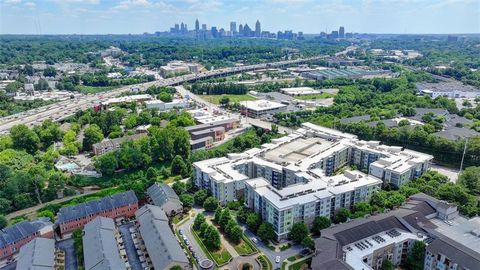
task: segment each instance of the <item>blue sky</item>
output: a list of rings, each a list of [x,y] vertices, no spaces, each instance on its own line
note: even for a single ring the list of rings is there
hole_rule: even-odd
[[[378,33],[480,33],[480,0],[81,0],[0,0],[0,34],[118,34],[152,32],[166,30],[176,22],[184,21],[192,29],[196,18],[209,26],[214,25],[227,29],[230,21],[237,21],[237,25],[247,23],[252,27],[258,18],[262,24],[262,29],[273,31],[290,29],[307,33],[318,33],[326,30],[330,31],[344,25],[347,32]]]

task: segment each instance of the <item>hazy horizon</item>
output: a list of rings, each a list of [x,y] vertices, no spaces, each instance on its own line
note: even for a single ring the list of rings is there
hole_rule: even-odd
[[[339,26],[344,26],[346,32],[381,34],[480,34],[480,0],[297,0],[264,0],[260,1],[246,0],[231,1],[211,0],[50,0],[0,0],[0,34],[67,35],[138,34],[168,31],[175,23],[185,22],[190,30],[194,28],[195,19],[199,18],[200,24],[206,23],[208,28],[215,26],[229,30],[229,21],[236,21],[237,25],[246,23],[253,28],[257,18],[262,24],[262,30],[272,31],[285,30],[302,31],[307,34],[315,34],[337,30]]]

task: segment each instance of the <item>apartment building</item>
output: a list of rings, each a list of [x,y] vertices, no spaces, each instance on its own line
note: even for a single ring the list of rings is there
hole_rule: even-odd
[[[322,230],[321,237],[316,239],[316,249],[311,266],[314,270],[381,270],[384,262],[389,261],[396,266],[404,263],[415,242],[420,241],[426,244],[425,264],[423,269],[430,270],[463,270],[480,269],[480,238],[473,234],[478,229],[479,221],[478,217],[469,219],[459,216],[456,206],[436,199],[423,193],[412,195],[407,202],[398,209],[364,218],[357,219]]]
[[[57,219],[55,224],[57,232],[61,235],[71,232],[78,228],[81,228],[94,219],[99,216],[106,217],[114,219],[119,218],[130,218],[135,216],[135,213],[138,209],[138,200],[135,193],[131,190],[106,197],[96,200],[90,201],[76,205],[61,208],[57,214]]]
[[[126,264],[128,261],[125,255],[124,259],[120,254],[118,240],[121,236],[115,226],[113,219],[99,216],[94,219],[85,225],[83,232],[83,244],[84,262],[85,270],[98,270],[102,269],[107,270],[126,270],[127,268]]]
[[[382,184],[381,180],[358,171],[347,171],[343,174],[330,177],[322,177],[321,170],[315,169],[310,172],[303,175],[307,181],[288,186],[282,189],[277,189],[273,187],[263,178],[258,178],[245,181],[245,203],[248,207],[261,215],[262,219],[272,224],[279,241],[286,239],[291,228],[295,223],[304,222],[308,226],[312,226],[314,218],[321,215],[332,219],[337,210],[341,208],[351,208],[355,203],[369,200],[372,194],[380,188]]]
[[[48,219],[44,218],[40,218],[30,221],[23,221],[13,225],[0,230],[0,259],[4,259],[9,257],[18,252],[21,248],[23,246],[38,237],[42,237],[49,238],[53,237],[53,231],[52,227],[53,225]]]
[[[64,269],[65,259],[65,255],[63,251],[55,248],[55,240],[46,238],[36,238],[27,244],[21,247],[17,260],[16,267],[15,269],[20,270],[30,269],[41,270],[43,269],[56,270]]]
[[[123,143],[127,141],[139,139],[147,136],[147,134],[145,133],[137,133],[139,134],[135,134],[122,137],[113,139],[106,139],[101,142],[93,144],[92,147],[93,153],[97,156],[119,149],[122,144]]]
[[[169,185],[160,183],[155,183],[147,189],[146,194],[147,194],[148,202],[152,204],[161,208],[165,212],[167,216],[172,216],[183,211],[183,205],[178,196],[173,189]]]

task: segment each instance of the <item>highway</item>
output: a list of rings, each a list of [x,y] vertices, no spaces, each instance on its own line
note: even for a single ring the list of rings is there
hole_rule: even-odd
[[[197,74],[192,74],[170,78],[139,84],[122,87],[111,91],[94,94],[85,95],[72,99],[63,101],[53,104],[19,113],[5,117],[0,118],[0,135],[7,134],[11,127],[20,124],[24,124],[31,127],[41,124],[45,120],[50,119],[54,121],[60,121],[80,111],[90,108],[94,105],[128,91],[132,88],[139,88],[143,90],[151,86],[176,86],[184,83],[218,76],[222,76],[249,71],[273,67],[279,67],[292,64],[297,64],[322,59],[328,56],[314,56],[316,57],[303,58],[292,60],[287,60],[276,62],[251,65],[218,69]]]

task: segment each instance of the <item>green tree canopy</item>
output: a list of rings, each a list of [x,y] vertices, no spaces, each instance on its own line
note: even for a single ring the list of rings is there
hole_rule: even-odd
[[[304,238],[307,237],[309,233],[307,225],[303,223],[295,223],[290,230],[289,234],[288,232],[288,237],[289,239],[294,241],[297,243],[301,243]]]

